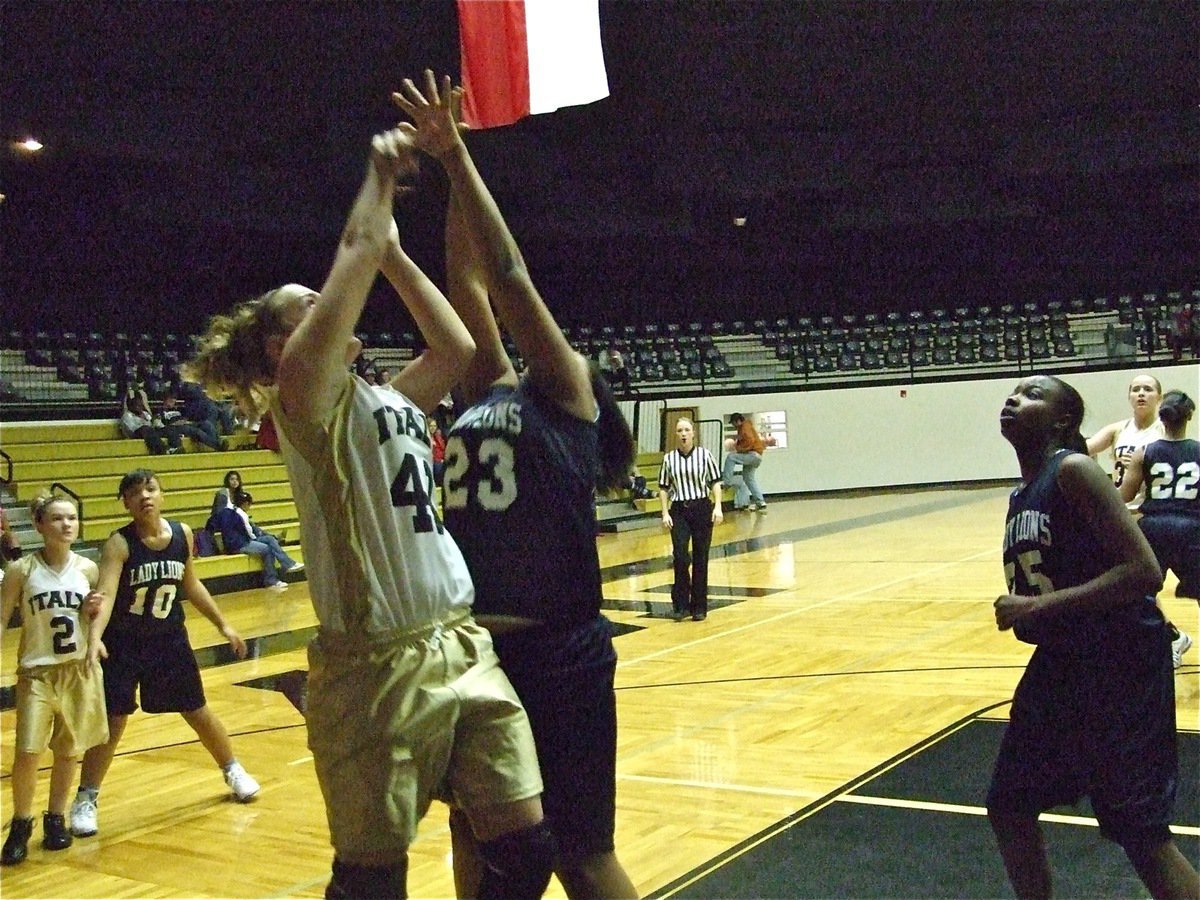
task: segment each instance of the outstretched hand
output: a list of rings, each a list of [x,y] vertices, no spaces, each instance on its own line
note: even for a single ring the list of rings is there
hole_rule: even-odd
[[[379,176],[386,180],[395,180],[402,174],[414,173],[419,165],[414,153],[414,142],[409,133],[399,127],[373,136],[371,147],[371,162]]]
[[[415,146],[436,159],[442,159],[462,143],[461,132],[466,128],[458,123],[462,93],[461,89],[452,88],[449,76],[442,76],[440,88],[432,70],[426,69],[424,92],[419,89],[411,79],[404,79],[401,91],[392,93],[393,102],[412,119],[412,123],[401,123],[398,129],[411,137]]]

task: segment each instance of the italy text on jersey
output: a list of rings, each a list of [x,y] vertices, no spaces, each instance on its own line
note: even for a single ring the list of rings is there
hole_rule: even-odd
[[[398,509],[412,509],[412,527],[416,533],[436,532],[441,535],[445,528],[434,505],[434,476],[428,454],[419,459],[415,453],[405,450],[396,439],[402,436],[419,442],[428,447],[431,443],[427,430],[425,417],[412,407],[383,405],[374,410],[373,416],[377,426],[381,451],[386,456],[399,456],[399,465],[390,487],[391,504]]]

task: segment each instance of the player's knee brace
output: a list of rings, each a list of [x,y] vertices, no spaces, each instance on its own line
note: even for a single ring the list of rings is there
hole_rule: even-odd
[[[491,841],[480,843],[479,848],[484,870],[478,891],[479,900],[499,900],[503,898],[522,900],[540,898],[548,885],[553,866],[555,849],[553,837],[547,824],[543,821],[534,826],[503,835]]]
[[[334,858],[332,878],[325,890],[325,900],[379,900],[406,897],[407,860],[400,863],[387,866],[371,866],[348,864]]]

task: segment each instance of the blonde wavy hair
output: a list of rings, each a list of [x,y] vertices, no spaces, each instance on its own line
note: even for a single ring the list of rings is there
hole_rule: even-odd
[[[65,503],[77,510],[77,505],[74,499],[67,495],[56,492],[40,493],[29,502],[29,509],[33,523],[39,523],[43,520],[46,510],[55,503]]]
[[[274,366],[266,351],[267,338],[286,331],[281,315],[291,294],[281,287],[238,305],[228,314],[218,314],[211,318],[203,335],[199,338],[194,356],[182,366],[184,377],[201,384],[209,395],[218,398],[232,397],[245,413],[261,413],[268,407],[268,391],[274,382]]]

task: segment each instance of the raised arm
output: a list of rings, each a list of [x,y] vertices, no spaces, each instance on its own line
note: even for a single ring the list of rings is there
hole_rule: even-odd
[[[443,78],[440,88],[432,72],[426,70],[424,93],[406,78],[402,93],[392,94],[395,101],[413,120],[412,127],[402,123],[401,128],[412,134],[416,145],[443,164],[462,214],[462,220],[492,302],[529,367],[529,375],[545,394],[574,416],[590,420],[597,414],[586,362],[570,346],[532,282],[523,257],[494,200],[468,153],[453,114],[454,96],[448,76]]]
[[[317,421],[333,406],[345,383],[348,350],[354,338],[353,333],[389,242],[396,175],[401,165],[412,164],[411,142],[398,128],[374,137],[366,173],[345,225],[331,269],[318,297],[313,298],[313,309],[292,332],[281,351],[276,376],[280,402],[290,417],[300,420]]]
[[[391,383],[426,413],[430,413],[472,364],[476,346],[473,336],[442,293],[407,255],[400,244],[398,231],[393,220],[387,247],[381,263],[381,270],[392,285],[409,311],[429,348],[402,369]]]
[[[449,199],[446,223],[446,274],[449,299],[475,341],[477,350],[474,358],[458,382],[465,402],[470,405],[482,398],[495,383],[516,384],[517,376],[503,344],[498,326],[489,303],[486,284],[472,247],[459,201],[452,190]]]

